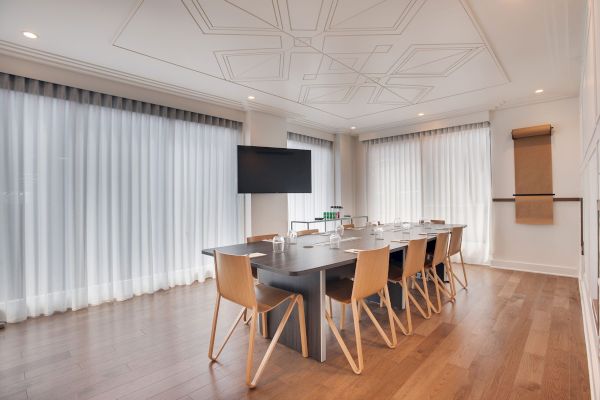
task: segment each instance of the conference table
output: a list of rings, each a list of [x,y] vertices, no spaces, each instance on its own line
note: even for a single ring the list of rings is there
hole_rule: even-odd
[[[454,227],[467,227],[461,224],[428,225],[412,224],[408,229],[392,225],[379,225],[383,230],[383,238],[377,238],[372,227],[345,229],[339,249],[331,249],[329,243],[329,233],[321,233],[298,237],[296,244],[286,244],[285,251],[281,253],[274,253],[272,242],[266,241],[204,249],[203,254],[213,256],[215,250],[223,253],[241,255],[256,253],[262,253],[266,255],[251,258],[251,265],[257,268],[259,282],[279,288],[302,294],[304,298],[309,357],[322,362],[326,360],[326,342],[328,327],[325,317],[326,301],[325,290],[327,281],[353,276],[358,254],[346,251],[351,249],[366,250],[390,245],[390,260],[399,263],[403,262],[408,244],[407,240],[424,238],[428,240],[428,252],[432,252],[435,244],[435,239],[438,233],[447,232]],[[281,336],[279,342],[298,351],[301,349],[297,315],[294,311]],[[268,336],[272,337],[285,311],[285,307],[279,307],[268,313]],[[391,304],[397,309],[403,309],[401,285],[389,283]],[[334,315],[339,315],[340,309],[334,302]]]

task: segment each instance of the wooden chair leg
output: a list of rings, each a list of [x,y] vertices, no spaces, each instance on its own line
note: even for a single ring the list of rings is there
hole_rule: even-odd
[[[213,355],[214,344],[216,331],[220,300],[220,296],[218,296],[217,303],[215,307],[215,312],[213,318],[213,323],[210,342],[209,345],[209,352],[208,356],[212,361],[216,361],[219,356],[230,338],[232,334],[242,318],[243,317],[244,309],[241,310],[227,334],[223,342],[219,348],[216,355]]]
[[[436,291],[437,307],[437,309],[433,304],[433,302],[431,303],[432,311],[436,313],[440,313],[441,311],[441,296],[440,289],[438,281],[434,278],[432,274],[428,270],[428,274],[434,283]]]
[[[218,316],[220,305],[221,296],[217,293],[217,297],[214,310],[212,324],[210,340],[209,345],[208,355],[209,359],[213,360],[213,361],[217,359],[213,356],[213,352],[215,339]]]
[[[361,299],[360,302],[363,308],[375,326],[381,337],[382,337],[389,348],[395,348],[396,344],[393,339],[395,333],[392,333],[392,342],[388,337],[377,320],[364,300],[365,299]],[[393,328],[393,321],[392,324],[392,332],[396,332]]]
[[[456,275],[455,274],[451,263],[449,259],[449,257],[448,256],[444,262],[444,265],[447,271],[448,271],[450,287],[450,291],[452,295],[453,299],[456,295],[456,291],[455,280]]]
[[[268,337],[268,332],[267,317],[266,313],[262,313],[260,314],[261,323],[261,327],[263,339]]]
[[[346,304],[344,303],[340,303],[341,307],[340,325],[340,331],[344,329],[345,319],[345,308]]]
[[[360,315],[360,310],[358,301],[354,300],[351,303],[352,307],[354,324],[356,343],[357,348],[358,364],[358,374],[360,374],[364,367],[364,362],[362,348],[362,343],[360,327],[359,321]]]
[[[348,348],[340,334],[332,318],[331,313],[327,310],[325,314],[326,319],[329,326],[336,339],[341,347],[342,351],[350,365],[352,370],[355,374],[359,374],[362,372],[360,355],[359,358],[359,365],[357,365],[350,353]],[[357,316],[358,310],[356,305],[353,300],[352,311],[355,328],[355,331],[359,333],[357,333],[357,349],[363,350],[361,346],[359,346],[360,340],[360,329]]]
[[[333,314],[332,301],[331,297],[328,297],[329,311],[329,312],[333,319]]]
[[[298,312],[299,322],[299,326],[301,339],[301,343],[302,353],[303,357],[308,357],[307,339],[306,332],[305,313],[303,299],[303,295],[297,295],[296,300]]]
[[[289,304],[279,325],[264,356],[256,372],[254,377],[251,382],[247,380],[248,386],[251,388],[255,388],[258,381],[265,368],[267,363],[270,358],[277,343],[293,309],[296,302],[296,296],[290,299]]]
[[[462,250],[459,251],[459,252],[461,264],[462,266],[464,280],[464,284],[463,286],[466,290],[468,286],[467,276],[464,262],[462,252]]]
[[[413,329],[412,325],[412,321],[410,309],[410,295],[405,277],[403,277],[403,288],[405,300],[406,313],[407,321],[407,333],[408,335],[412,335]]]
[[[251,378],[251,374],[253,362],[254,343],[256,331],[257,320],[258,316],[257,310],[255,307],[252,311],[251,321],[250,324],[249,341],[246,370],[246,384],[251,387],[254,387]]]

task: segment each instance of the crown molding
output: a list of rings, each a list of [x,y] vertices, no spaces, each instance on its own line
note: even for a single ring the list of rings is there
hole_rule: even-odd
[[[0,40],[0,54],[11,56],[22,59],[56,67],[114,81],[151,89],[183,97],[194,100],[205,102],[238,110],[244,111],[243,103],[237,101],[233,101],[225,98],[196,91],[176,85],[168,84],[134,74],[122,72],[108,67],[104,67],[62,56],[16,44],[11,42]]]

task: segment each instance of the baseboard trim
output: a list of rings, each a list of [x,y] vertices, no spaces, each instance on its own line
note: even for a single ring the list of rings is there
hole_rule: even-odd
[[[578,278],[578,269],[576,268],[564,266],[527,263],[512,261],[492,259],[490,263],[490,266],[495,268],[512,270],[553,275]]]
[[[592,308],[590,302],[590,297],[585,284],[580,277],[579,282],[579,288],[580,294],[585,337],[587,358],[588,362],[588,371],[590,382],[590,390],[591,400],[600,400],[600,361],[598,355],[598,342]]]

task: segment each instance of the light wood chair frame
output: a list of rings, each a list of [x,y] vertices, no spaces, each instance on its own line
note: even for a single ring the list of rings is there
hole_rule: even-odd
[[[272,307],[267,307],[260,313],[250,267],[249,256],[226,255],[215,251],[215,268],[217,283],[217,295],[213,317],[208,353],[208,358],[215,363],[247,310],[251,310],[250,323],[249,343],[247,357],[245,379],[247,385],[251,388],[255,388],[271,356],[295,305],[297,305],[299,326],[301,341],[302,356],[306,358],[308,354],[304,308],[303,295],[290,292],[287,298]],[[263,321],[266,321],[266,313],[284,303],[288,299],[289,303],[272,339],[253,377],[252,372],[255,338],[258,315],[263,314]],[[214,350],[215,338],[220,306],[222,297],[243,306],[226,335],[215,355]],[[219,273],[218,256],[223,256],[237,261],[238,266],[245,261],[246,268],[237,268],[241,278],[224,284],[230,294],[222,293],[221,284],[219,280]],[[248,285],[252,287],[243,287]]]
[[[391,305],[387,283],[387,277],[389,262],[389,245],[380,249],[359,251],[357,260],[356,271],[352,288],[352,294],[349,300],[352,310],[355,334],[357,356],[358,362],[355,361],[332,318],[331,297],[329,297],[329,308],[325,313],[326,320],[354,373],[361,374],[364,369],[364,362],[360,326],[360,315],[363,308],[388,347],[392,349],[396,347],[397,343],[396,331],[394,325],[394,313]],[[382,297],[387,309],[392,339],[390,340],[366,303],[365,298],[377,293]],[[379,284],[375,281],[380,274],[384,279]],[[373,291],[374,286],[380,286]]]
[[[269,240],[278,235],[276,232],[271,234],[265,234],[246,237],[246,244],[256,243],[265,240]],[[265,339],[268,335],[268,325],[267,321],[266,316],[262,315],[260,316],[261,322],[261,327],[262,335]],[[243,323],[247,325],[250,322],[251,318],[248,314],[247,309],[244,309],[243,314]],[[253,272],[253,277],[255,274],[256,267],[251,267]],[[258,281],[257,274],[256,272],[256,281]]]
[[[404,326],[394,311],[394,318],[396,322],[400,327],[404,335],[412,335],[413,331],[411,307],[411,301],[424,319],[430,319],[434,307],[430,299],[426,277],[425,262],[427,239],[422,239],[412,240],[409,242],[401,279],[392,278],[387,280],[393,283],[400,284],[402,288],[405,306],[405,310],[407,322],[407,327]],[[416,299],[410,292],[408,282],[409,278],[412,282],[412,288],[416,288],[424,299],[426,303],[427,311],[425,311]],[[416,275],[420,273],[422,280],[422,284],[417,283]]]
[[[442,294],[448,297],[451,302],[455,302],[455,296],[456,292],[453,277],[454,274],[451,263],[448,262],[448,253],[449,233],[445,232],[437,235],[433,258],[431,264],[425,268],[425,277],[431,279],[434,283],[436,291],[436,298],[437,308],[431,301],[431,307],[434,313],[440,313],[442,306]],[[450,278],[449,284],[450,288],[446,288],[446,283],[438,276],[436,267],[440,264],[443,264],[447,271]]]
[[[451,231],[450,243],[448,253],[448,264],[452,265],[451,257],[458,254],[460,258],[460,262],[462,267],[463,277],[464,280],[461,280],[456,273],[452,272],[452,279],[456,280],[462,287],[463,289],[468,290],[468,283],[465,265],[464,263],[462,251],[462,243],[463,227],[453,227]]]

